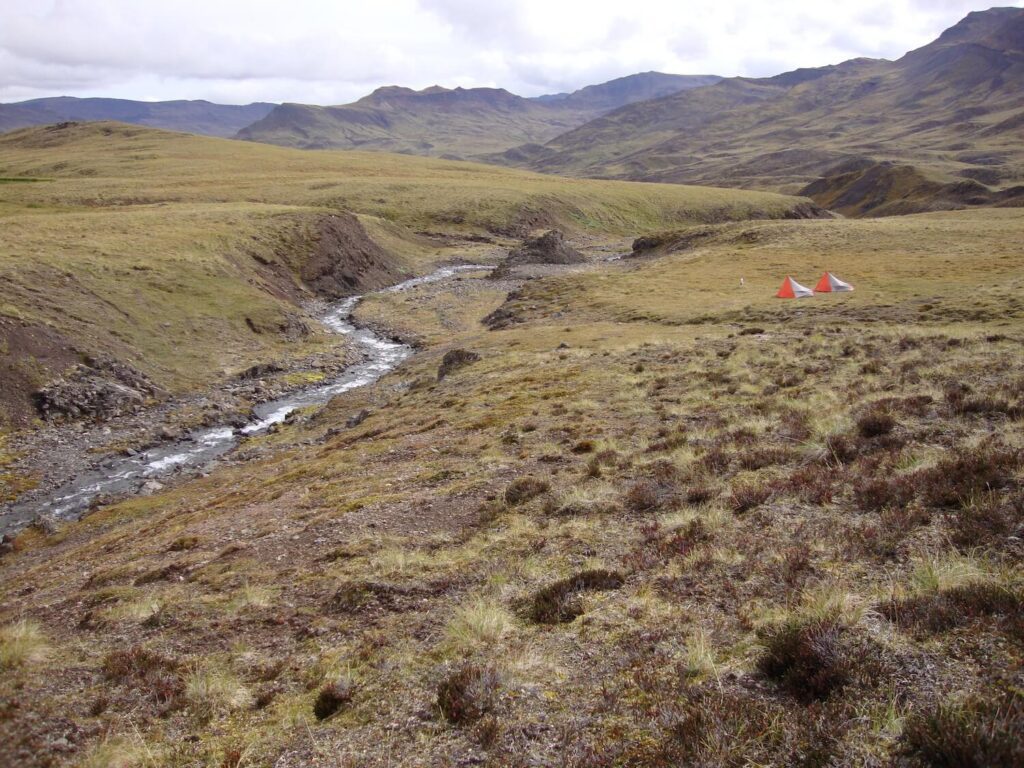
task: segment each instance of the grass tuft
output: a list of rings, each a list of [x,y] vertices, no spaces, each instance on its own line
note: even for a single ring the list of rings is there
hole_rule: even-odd
[[[9,669],[38,662],[44,660],[48,653],[48,645],[40,625],[32,620],[22,619],[0,629],[0,669]]]

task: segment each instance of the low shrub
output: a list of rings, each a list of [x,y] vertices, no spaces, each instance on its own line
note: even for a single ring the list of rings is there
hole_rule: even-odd
[[[638,480],[632,484],[626,492],[623,500],[625,505],[629,510],[639,513],[648,512],[658,509],[661,504],[660,486],[652,480]]]
[[[107,679],[136,689],[165,710],[173,709],[178,705],[185,688],[181,675],[181,665],[177,660],[139,645],[135,645],[125,649],[120,649],[109,652],[103,660],[102,669],[104,675]]]
[[[550,490],[550,485],[548,482],[528,477],[515,479],[506,489],[504,493],[504,500],[510,506],[518,506]]]
[[[914,479],[921,493],[922,501],[929,507],[938,508],[962,505],[972,498],[985,492],[1002,488],[1012,482],[1014,472],[1022,465],[1022,453],[1018,450],[990,444],[985,444],[974,448],[962,448],[953,456],[942,460],[935,466],[915,473]]]
[[[893,431],[897,425],[896,419],[887,411],[876,409],[872,409],[862,414],[857,420],[856,424],[858,433],[862,438],[869,439],[887,435]]]
[[[794,456],[793,452],[785,448],[769,446],[769,447],[752,448],[742,452],[738,458],[738,463],[743,469],[752,471],[771,466],[787,464],[793,460]]]
[[[500,676],[494,667],[466,663],[443,679],[438,686],[436,702],[438,709],[449,723],[460,726],[473,723],[492,711],[496,707],[501,684]]]
[[[322,721],[334,715],[351,702],[355,688],[348,679],[339,679],[325,685],[320,691],[314,703],[313,710],[315,717]]]
[[[1004,543],[1024,527],[1024,494],[1008,500],[990,495],[977,502],[961,507],[950,520],[952,542],[963,550]]]
[[[836,491],[835,484],[842,479],[841,471],[826,466],[811,464],[799,468],[790,475],[786,482],[786,488],[799,499],[807,503],[820,505],[832,502]]]
[[[927,711],[915,713],[907,718],[901,738],[901,754],[917,765],[956,768],[1016,768],[1024,764],[1024,698],[1019,691],[1004,690],[989,695],[974,697],[959,705],[942,704]]]
[[[759,506],[768,500],[772,495],[772,488],[766,484],[747,484],[734,486],[729,496],[728,503],[733,512],[737,514],[742,514]]]
[[[817,620],[809,622],[792,621],[772,631],[764,640],[765,650],[757,662],[758,669],[765,676],[778,682],[793,695],[803,701],[822,700],[851,681],[851,666],[840,641],[842,627],[834,620]]]
[[[942,633],[985,617],[1000,617],[1010,619],[1018,616],[1024,608],[1024,597],[1020,590],[984,582],[976,582],[930,593],[893,600],[882,606],[882,614],[897,625],[908,626],[931,633]]]
[[[917,484],[913,476],[895,475],[897,476],[866,477],[856,484],[853,491],[854,501],[860,509],[867,511],[877,511],[881,510],[906,507],[914,500],[917,489]]]

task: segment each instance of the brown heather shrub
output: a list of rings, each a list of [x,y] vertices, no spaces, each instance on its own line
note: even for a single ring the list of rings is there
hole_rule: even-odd
[[[685,557],[693,552],[696,547],[710,539],[711,535],[703,521],[698,518],[677,529],[666,533],[658,522],[654,521],[641,527],[643,538],[634,549],[623,557],[624,566],[635,571],[642,571],[665,564],[674,558]]]
[[[901,738],[901,755],[910,765],[926,767],[955,768],[1018,768],[1024,764],[1024,697],[1019,690],[1007,689],[970,698],[960,705],[943,704],[926,711],[916,713],[907,718]]]
[[[804,503],[821,505],[831,503],[835,495],[835,485],[843,481],[843,476],[840,470],[825,466],[810,464],[799,468],[790,475],[785,484],[786,488]]]
[[[501,686],[500,675],[494,667],[465,663],[442,680],[438,686],[436,702],[438,709],[448,722],[458,726],[472,724],[485,715],[493,711],[497,705]]]
[[[771,486],[766,484],[747,484],[734,486],[728,498],[729,506],[735,514],[743,514],[759,506],[768,500],[772,495],[773,491]]]
[[[689,690],[659,718],[662,724],[661,739],[651,739],[651,746],[639,748],[630,760],[608,761],[607,766],[629,765],[674,768],[678,766],[725,767],[756,765],[798,766],[802,768],[817,768],[835,764],[835,751],[847,727],[843,721],[809,709],[788,710],[776,703],[753,696],[749,691],[704,687]]]
[[[893,431],[897,425],[897,420],[888,412],[877,408],[869,410],[858,417],[856,424],[858,433],[863,438],[869,439],[887,435]]]
[[[180,674],[181,666],[177,660],[146,648],[140,645],[134,645],[127,649],[111,651],[104,659],[102,667],[104,676],[109,680],[137,689],[160,707],[162,711],[168,711],[179,706],[184,689],[184,684]]]
[[[315,717],[319,720],[324,720],[332,716],[351,702],[354,692],[354,688],[351,682],[345,679],[339,679],[324,686],[320,691],[314,704],[313,710]]]
[[[771,466],[789,464],[795,457],[791,450],[781,447],[769,446],[770,447],[751,448],[739,454],[738,463],[743,469],[752,471]]]
[[[504,493],[504,500],[510,506],[517,506],[526,502],[548,491],[551,488],[548,482],[529,477],[523,477],[515,480],[507,487]]]
[[[853,492],[854,500],[859,508],[866,511],[877,511],[885,509],[896,509],[906,507],[914,500],[917,488],[914,476],[900,475],[895,476],[865,477],[855,485]]]
[[[730,452],[720,446],[710,446],[698,460],[694,464],[694,469],[696,473],[703,474],[718,475],[723,473],[728,470],[732,461],[732,456]]]
[[[620,572],[603,569],[595,569],[581,572],[574,576],[557,581],[544,587],[534,594],[527,607],[527,616],[533,622],[543,624],[569,623],[584,612],[579,597],[580,593],[586,591],[601,591],[617,589],[624,584],[625,578]]]
[[[979,582],[952,588],[934,593],[893,600],[882,607],[881,612],[886,618],[900,626],[909,626],[929,633],[942,633],[982,618],[996,617],[1011,620],[1019,618],[1024,608],[1024,596],[1020,590],[993,584]]]
[[[858,448],[854,441],[847,435],[841,434],[832,434],[826,437],[824,443],[826,463],[848,464],[858,457]]]
[[[643,479],[634,482],[626,492],[623,500],[625,505],[629,510],[639,513],[654,511],[661,505],[660,490],[658,484],[650,480]]]
[[[935,508],[963,505],[982,493],[1003,488],[1012,481],[1014,473],[1022,464],[1022,451],[990,444],[984,444],[973,448],[962,448],[953,456],[942,460],[934,467],[918,471],[913,477],[920,491],[922,500],[927,506]]]
[[[807,544],[798,543],[787,546],[784,551],[780,569],[782,578],[788,587],[793,588],[798,586],[814,571],[811,556],[811,551]]]
[[[951,541],[962,550],[969,550],[974,548],[1005,544],[1010,536],[1022,533],[1024,528],[1024,494],[1010,499],[1003,499],[989,495],[978,502],[960,507],[950,521]]]
[[[842,627],[833,620],[818,620],[809,622],[792,621],[772,631],[764,640],[765,650],[757,662],[758,670],[765,676],[778,682],[795,697],[805,702],[824,699],[850,682],[852,678],[851,663],[841,642]]]
[[[684,496],[686,503],[695,506],[699,506],[707,503],[716,498],[718,494],[716,490],[710,486],[703,484],[695,484],[686,489]]]

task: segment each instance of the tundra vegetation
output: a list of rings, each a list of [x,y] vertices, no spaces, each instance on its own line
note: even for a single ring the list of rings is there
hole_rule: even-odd
[[[425,246],[415,230],[494,237],[526,210],[547,211],[585,254],[629,235],[645,235],[648,246],[621,260],[577,266],[508,288],[482,276],[367,298],[357,316],[420,341],[420,352],[374,387],[350,392],[249,444],[263,453],[148,496],[108,505],[53,534],[27,529],[0,563],[0,739],[18,765],[225,766],[367,766],[984,765],[1021,765],[1024,476],[1024,215],[1014,209],[954,211],[875,220],[733,220],[785,212],[792,199],[742,193],[565,180],[416,158],[316,154],[111,128],[91,129],[67,150],[78,176],[16,187],[2,205],[5,218],[72,236],[67,222],[152,222],[197,243],[239,243],[263,224],[339,204],[360,214],[369,232],[419,270],[477,246]],[[784,302],[771,298],[786,273],[811,283],[826,268],[855,284],[855,293]],[[4,147],[0,172],[52,177],[39,156]],[[443,358],[456,348],[480,357],[438,378]],[[189,229],[211,216],[216,234]]]

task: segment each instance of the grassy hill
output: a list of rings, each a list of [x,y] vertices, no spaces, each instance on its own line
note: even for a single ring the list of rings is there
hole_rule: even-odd
[[[610,178],[714,184],[805,193],[845,214],[876,215],[984,204],[1020,204],[1024,190],[1024,157],[1020,140],[1024,100],[1024,9],[1003,8],[971,14],[935,41],[893,62],[863,59],[761,79],[732,78],[707,87],[625,107],[539,146],[520,147],[494,159],[543,171]]]
[[[347,393],[325,409],[248,445],[263,456],[158,494],[105,508],[55,534],[26,531],[0,566],[1,736],[22,765],[485,765],[644,766],[697,765],[935,765],[961,754],[971,766],[1020,764],[1023,576],[1020,565],[1024,317],[1020,210],[977,210],[870,220],[726,222],[662,233],[637,257],[528,283],[512,298],[487,278],[372,298],[360,312],[425,340],[425,349],[375,388]],[[785,273],[811,284],[825,268],[856,285],[855,293],[786,302],[771,297]],[[438,381],[441,356],[455,348],[476,351],[480,360]],[[509,323],[495,331],[479,321],[498,306]],[[344,424],[362,408],[371,415],[355,428]]]
[[[686,222],[785,216],[802,204],[799,199],[777,195],[654,185],[568,180],[485,166],[373,153],[310,153],[262,145],[196,137],[109,122],[28,129],[0,136],[0,219],[5,233],[0,246],[0,320],[3,379],[0,398],[5,417],[21,423],[32,414],[30,392],[72,363],[99,352],[132,364],[163,388],[176,393],[202,387],[254,363],[321,349],[325,341],[301,305],[312,296],[302,279],[303,268],[321,247],[328,258],[345,262],[344,242],[324,245],[324,222],[339,211],[352,212],[387,255],[389,274],[414,273],[448,258],[472,258],[478,245],[456,238],[453,243],[416,233],[485,234],[506,243],[536,227],[557,225],[573,231],[618,238]]]
[[[0,104],[0,133],[31,126],[52,124],[67,121],[115,121],[177,131],[229,138],[246,126],[266,116],[276,105],[265,103],[257,103],[246,105],[222,105],[200,100],[151,102],[101,98],[56,97],[35,99],[21,102]]]
[[[518,145],[543,142],[612,109],[641,100],[654,98],[718,81],[716,76],[686,76],[649,72],[629,76],[567,94],[557,94],[529,99],[495,88],[447,89],[436,86],[419,91],[394,86],[381,88],[353,104],[328,107],[286,103],[237,134],[242,139],[308,149],[350,149],[377,150],[462,159],[481,154],[499,152]]]

